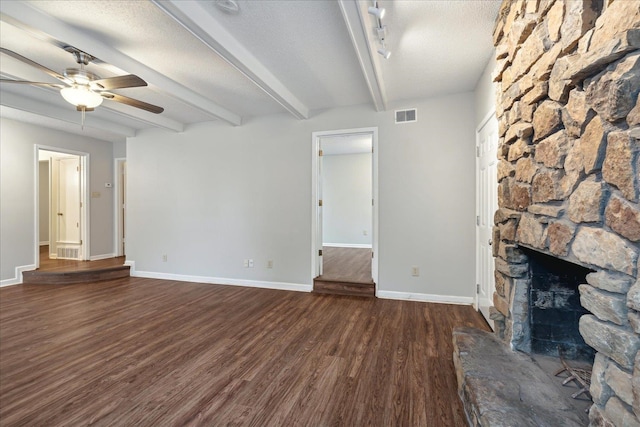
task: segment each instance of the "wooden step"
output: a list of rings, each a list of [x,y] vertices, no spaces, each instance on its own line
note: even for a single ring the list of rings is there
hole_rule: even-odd
[[[331,279],[324,279],[320,277],[314,279],[314,285],[313,292],[316,293],[354,296],[375,297],[375,284],[372,282],[367,283],[343,281]]]
[[[130,276],[130,266],[120,265],[119,266],[107,267],[95,269],[89,269],[77,271],[65,271],[61,272],[49,271],[42,271],[36,270],[23,272],[23,284],[70,284],[92,282],[124,278]]]

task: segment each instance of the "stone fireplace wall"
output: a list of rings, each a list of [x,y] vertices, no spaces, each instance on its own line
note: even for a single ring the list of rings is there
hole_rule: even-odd
[[[591,390],[594,402],[590,412],[591,425],[640,425],[640,282],[637,277],[640,266],[640,105],[640,0],[504,0],[494,31],[497,60],[494,78],[498,88],[496,112],[499,121],[498,178],[499,210],[495,213],[494,245],[496,289],[492,314],[498,335],[516,349],[529,352],[531,348],[528,297],[531,279],[528,256],[520,247],[526,247],[594,270],[579,287],[581,304],[591,313],[580,318],[579,331],[587,343],[596,350]]]

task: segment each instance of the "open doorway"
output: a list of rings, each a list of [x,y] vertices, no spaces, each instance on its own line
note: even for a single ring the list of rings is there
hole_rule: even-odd
[[[116,170],[115,177],[115,207],[116,229],[115,245],[116,251],[116,256],[126,256],[126,233],[125,226],[126,194],[126,158],[116,158],[115,161]]]
[[[314,169],[315,208],[314,235],[314,292],[321,288],[344,291],[332,293],[374,294],[377,272],[376,239],[377,235],[377,207],[375,203],[377,191],[377,166],[375,148],[377,141],[377,130],[372,128],[314,133],[315,154]]]
[[[36,224],[38,228],[36,242],[38,258],[36,264],[40,267],[40,258],[57,259],[84,260],[88,259],[88,229],[86,185],[86,167],[88,154],[82,153],[61,151],[37,146],[37,170],[36,190],[37,194],[36,217]]]

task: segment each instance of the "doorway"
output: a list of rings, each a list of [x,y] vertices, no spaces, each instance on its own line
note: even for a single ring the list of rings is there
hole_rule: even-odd
[[[500,243],[492,241],[493,220],[494,214],[498,207],[497,194],[497,162],[498,128],[497,120],[493,111],[483,122],[476,132],[477,149],[476,174],[476,210],[477,214],[476,221],[476,276],[477,280],[476,299],[476,306],[485,318],[489,325],[493,328],[493,321],[489,316],[489,309],[493,304],[493,295],[495,290],[494,261],[492,246]]]
[[[39,268],[41,255],[54,259],[85,260],[89,257],[87,232],[88,228],[87,207],[87,160],[88,154],[68,151],[40,146],[36,148],[37,173],[36,186],[36,219],[35,223],[38,228],[36,234],[37,257],[36,264]]]
[[[377,168],[377,128],[358,129],[318,132],[313,133],[314,154],[313,167],[313,195],[314,203],[312,277],[328,279],[345,283],[352,282],[369,283],[377,288],[378,257],[377,252]]]
[[[116,251],[116,256],[126,256],[126,232],[125,228],[126,196],[126,168],[127,164],[125,158],[115,158],[115,165],[116,169],[115,178],[115,207],[116,229],[115,245]]]

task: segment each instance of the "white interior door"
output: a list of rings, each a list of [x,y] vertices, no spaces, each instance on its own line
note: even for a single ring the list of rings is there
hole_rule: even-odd
[[[489,118],[477,132],[477,222],[477,247],[477,307],[493,329],[493,322],[489,317],[489,307],[493,305],[493,294],[495,289],[494,266],[494,259],[492,253],[492,231],[494,214],[498,207],[497,198],[497,160],[498,124],[494,113]]]
[[[80,166],[81,164],[79,156],[74,156],[56,159],[58,166],[57,217],[57,238],[56,244],[58,252],[58,258],[82,259],[81,244],[82,246],[81,225],[81,197]]]
[[[317,178],[317,196],[318,200],[317,213],[317,234],[319,237],[317,241],[318,259],[319,275],[323,275],[323,258],[322,254],[323,244],[323,193],[322,189],[323,187],[323,153],[320,140],[318,143],[319,151],[318,149]]]

